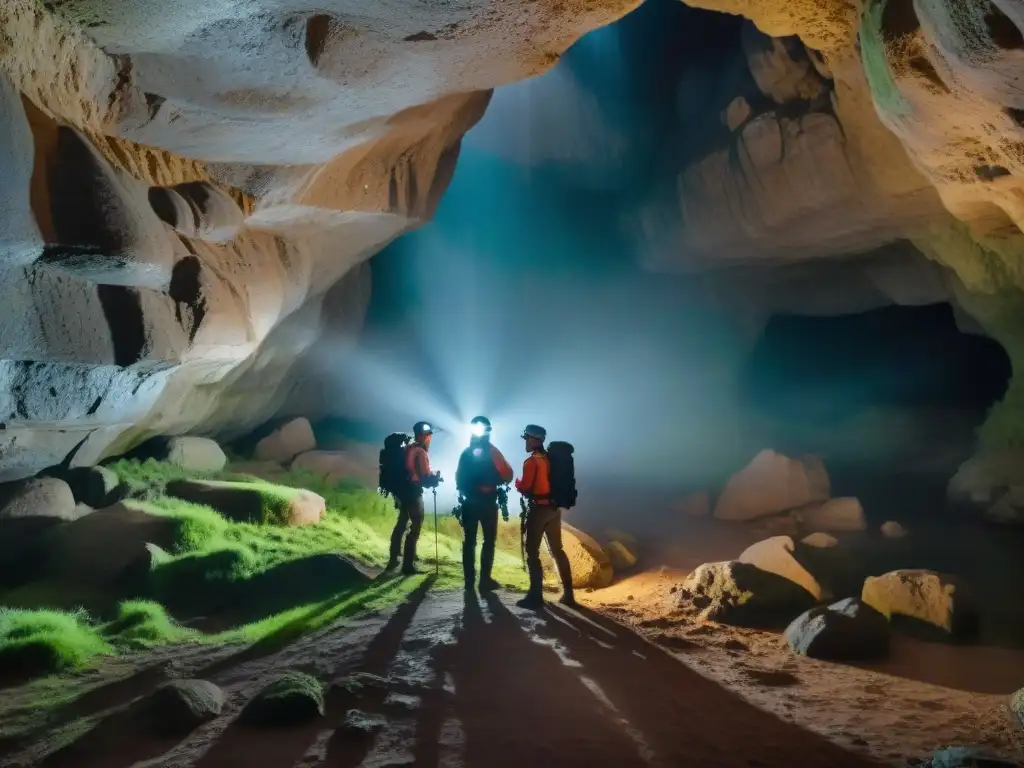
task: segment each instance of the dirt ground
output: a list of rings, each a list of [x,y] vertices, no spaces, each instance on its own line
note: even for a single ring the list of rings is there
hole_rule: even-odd
[[[95,687],[57,716],[80,736],[68,744],[68,728],[55,727],[8,749],[2,764],[110,768],[152,766],[208,768],[407,765],[472,766],[769,766],[817,765],[837,768],[872,765],[864,746],[843,746],[732,692],[658,646],[594,611],[557,609],[540,616],[516,609],[512,594],[465,600],[464,595],[431,591],[428,583],[395,611],[324,631],[261,659],[242,649],[165,654],[143,667],[117,662],[94,676]],[[326,717],[302,727],[257,730],[232,722],[262,682],[283,667],[304,669],[331,684],[359,670],[387,677],[387,687],[364,689],[359,697],[338,684],[328,688]],[[230,697],[222,715],[177,743],[158,740],[133,727],[125,706],[169,677],[199,677],[215,681]],[[352,708],[381,718],[382,728],[371,738],[360,738],[341,726]],[[23,693],[16,689],[4,691],[4,710],[14,706]],[[778,697],[777,684],[766,687]]]
[[[669,563],[620,580],[612,588],[579,594],[583,606],[578,612],[556,606],[541,616],[517,609],[514,594],[466,600],[462,593],[440,592],[428,581],[398,608],[326,629],[281,649],[184,647],[108,661],[102,668],[66,681],[82,691],[30,737],[0,744],[0,766],[44,766],[48,768],[127,768],[133,766],[180,768],[312,768],[316,766],[604,766],[819,766],[916,765],[937,748],[953,745],[989,746],[1010,757],[1022,754],[1022,734],[1006,707],[1007,695],[1024,685],[1024,650],[985,646],[948,646],[895,635],[891,657],[882,663],[854,666],[818,662],[792,655],[778,634],[716,625],[680,624],[666,617],[674,603],[673,587],[698,563],[733,557],[759,533],[706,521],[645,558],[648,563]],[[180,741],[159,740],[136,726],[130,705],[171,677],[212,679],[229,694],[223,714]],[[258,729],[235,723],[238,713],[264,683],[286,667],[313,673],[327,686],[327,716],[300,728]],[[36,687],[0,690],[0,719],[30,718]],[[388,684],[356,695],[338,683],[361,671],[383,676]],[[362,738],[343,725],[352,709],[379,719],[380,729]]]
[[[610,588],[582,596],[583,603],[625,624],[675,656],[682,664],[761,709],[877,761],[894,765],[906,765],[908,760],[927,758],[935,749],[953,745],[987,746],[1009,757],[1023,756],[1024,734],[1006,706],[1008,695],[1024,684],[1024,652],[994,647],[955,647],[894,635],[890,658],[882,662],[852,666],[817,661],[794,655],[778,633],[736,628],[718,624],[676,624],[665,619],[666,608],[673,600],[672,589],[687,573],[666,569],[625,579]]]

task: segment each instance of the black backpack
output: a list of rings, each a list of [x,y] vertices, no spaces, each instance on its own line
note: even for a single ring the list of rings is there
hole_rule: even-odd
[[[484,443],[472,445],[464,450],[460,457],[457,473],[457,480],[461,486],[460,490],[471,495],[477,488],[486,487],[496,488],[505,484],[494,464],[489,443]]]
[[[391,496],[398,501],[407,497],[412,488],[412,484],[406,469],[406,447],[411,439],[408,435],[401,433],[393,433],[384,440],[384,447],[379,454],[379,490],[382,496]]]
[[[575,449],[569,442],[554,441],[549,444],[547,452],[550,468],[551,502],[559,508],[571,508],[576,505],[577,497],[573,454]]]

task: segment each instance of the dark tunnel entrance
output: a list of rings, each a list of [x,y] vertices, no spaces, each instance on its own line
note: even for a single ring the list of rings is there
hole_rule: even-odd
[[[960,331],[949,303],[916,307],[891,306],[858,314],[832,317],[781,315],[772,317],[742,368],[739,379],[741,405],[759,443],[790,455],[820,454],[828,466],[834,494],[860,497],[871,516],[934,514],[946,507],[945,484],[974,449],[976,431],[991,406],[1004,396],[1011,373],[1010,359],[1000,345],[989,338]]]
[[[959,331],[950,304],[936,304],[918,307],[892,306],[857,314],[832,317],[777,315],[770,319],[740,375],[741,396],[751,406],[783,420],[835,423],[854,416],[863,409],[878,406],[950,408],[978,413],[979,417],[1005,393],[1011,373],[1010,360],[997,341]]]

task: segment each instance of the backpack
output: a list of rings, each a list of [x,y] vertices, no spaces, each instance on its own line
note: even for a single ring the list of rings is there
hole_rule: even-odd
[[[575,506],[577,499],[577,493],[573,458],[574,448],[569,442],[554,441],[549,444],[547,452],[550,468],[550,481],[551,489],[550,496],[553,504],[558,507],[567,509]]]
[[[457,475],[457,481],[464,491],[471,493],[480,487],[490,487],[497,488],[504,483],[494,463],[489,442],[476,445],[472,445],[464,450],[460,457]]]
[[[384,440],[384,447],[379,454],[379,490],[382,496],[391,495],[394,499],[399,500],[406,498],[412,488],[412,484],[409,478],[405,463],[406,447],[411,439],[408,435],[401,433],[393,433]]]

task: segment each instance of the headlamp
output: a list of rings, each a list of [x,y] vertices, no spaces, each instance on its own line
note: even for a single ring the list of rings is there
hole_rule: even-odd
[[[474,422],[470,424],[470,431],[472,435],[476,437],[480,437],[486,434],[487,430],[486,425],[480,422]]]

